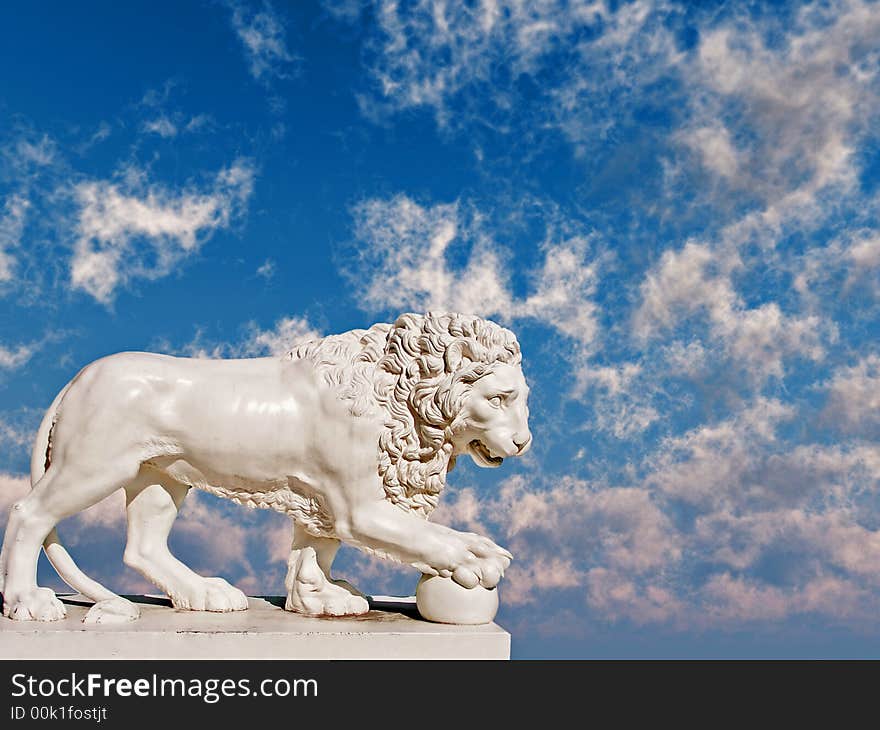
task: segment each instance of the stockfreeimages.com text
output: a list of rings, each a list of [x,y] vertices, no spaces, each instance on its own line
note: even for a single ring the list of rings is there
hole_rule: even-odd
[[[205,703],[213,704],[223,698],[240,697],[317,697],[318,689],[317,679],[292,678],[264,679],[252,684],[249,678],[231,679],[170,678],[153,675],[133,679],[106,677],[98,673],[80,675],[75,672],[59,679],[34,677],[20,672],[12,676],[12,697],[49,698],[90,697],[188,697],[201,698]]]

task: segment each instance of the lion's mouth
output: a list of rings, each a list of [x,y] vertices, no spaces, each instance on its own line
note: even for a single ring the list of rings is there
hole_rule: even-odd
[[[486,467],[499,467],[503,462],[503,458],[493,456],[488,448],[480,441],[476,439],[468,443],[469,452],[473,459],[480,465]]]

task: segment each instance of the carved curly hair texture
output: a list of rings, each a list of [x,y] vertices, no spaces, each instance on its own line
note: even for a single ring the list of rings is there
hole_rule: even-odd
[[[290,359],[310,359],[324,383],[336,389],[340,398],[348,402],[351,413],[356,416],[379,412],[386,424],[378,443],[378,472],[389,502],[427,518],[436,506],[448,472],[454,466],[452,436],[462,425],[457,419],[473,383],[491,371],[496,363],[518,364],[522,361],[520,347],[514,333],[493,322],[473,315],[429,312],[423,315],[409,313],[401,315],[393,325],[377,324],[367,330],[357,330],[302,344],[287,355]]]

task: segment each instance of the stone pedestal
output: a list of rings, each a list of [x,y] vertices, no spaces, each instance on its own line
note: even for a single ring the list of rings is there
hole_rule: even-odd
[[[67,619],[49,623],[17,622],[0,617],[0,659],[395,659],[510,659],[510,635],[494,623],[475,626],[456,626],[430,623],[418,617],[414,599],[379,597],[371,599],[371,612],[362,616],[346,618],[311,618],[283,611],[283,597],[249,598],[249,610],[224,614],[175,610],[164,597],[126,596],[140,606],[141,618],[125,624],[84,625],[81,620],[92,603],[79,596],[60,596],[67,608]]]

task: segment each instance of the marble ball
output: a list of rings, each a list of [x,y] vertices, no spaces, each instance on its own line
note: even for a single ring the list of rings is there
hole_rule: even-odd
[[[490,623],[494,620],[499,604],[498,590],[485,588],[479,585],[472,588],[465,588],[452,579],[439,576],[422,575],[416,590],[416,601],[419,612],[423,618],[433,622],[450,624],[471,625]]]

